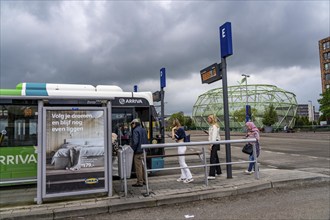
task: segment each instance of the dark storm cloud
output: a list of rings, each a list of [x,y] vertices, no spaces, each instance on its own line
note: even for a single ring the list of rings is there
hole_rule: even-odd
[[[186,90],[189,95],[198,87],[208,88],[201,84],[198,74],[201,69],[220,60],[219,26],[229,20],[232,24],[234,55],[228,59],[228,69],[236,74],[249,73],[271,79],[274,77],[266,70],[285,69],[296,67],[305,70],[293,74],[306,74],[313,75],[315,83],[320,74],[312,70],[319,70],[318,41],[330,35],[329,9],[330,1],[160,1],[1,1],[1,66],[0,83],[1,87],[12,87],[22,81],[62,83],[115,84],[130,90],[134,84],[142,85],[146,89],[159,89],[159,68],[166,67],[168,81],[174,85],[176,81],[187,80],[195,80],[185,84],[193,88]],[[191,95],[192,99],[185,103],[180,96],[176,102],[170,83],[168,86],[167,97],[173,104],[172,109],[179,105],[186,105],[185,111],[191,111],[196,94]],[[278,80],[285,85],[286,78]],[[299,94],[298,87],[294,92]]]

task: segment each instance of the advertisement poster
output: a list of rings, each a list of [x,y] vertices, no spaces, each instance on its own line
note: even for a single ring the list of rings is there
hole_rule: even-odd
[[[105,186],[105,168],[105,122],[106,118],[104,108],[96,109],[54,109],[50,108],[45,111],[45,122],[44,126],[46,137],[45,141],[46,145],[46,179],[45,186],[46,194],[61,193],[98,189],[103,189]]]

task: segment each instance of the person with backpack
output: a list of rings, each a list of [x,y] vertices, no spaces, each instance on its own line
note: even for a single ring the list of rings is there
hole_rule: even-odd
[[[180,178],[177,179],[178,182],[189,183],[194,181],[194,179],[192,177],[192,175],[189,168],[187,168],[187,163],[186,165],[185,158],[186,146],[179,146],[178,149],[179,158],[179,162],[181,169],[181,174]],[[176,141],[178,143],[184,143],[186,139],[186,135],[185,131],[182,127],[178,119],[175,118],[173,121],[172,126],[173,124],[172,133],[172,139]],[[181,168],[184,167],[186,168]]]
[[[220,135],[220,128],[217,122],[215,115],[214,116],[213,114],[208,116],[207,120],[210,126],[209,127],[208,135],[209,134],[208,140],[211,141],[217,141],[221,140]],[[218,151],[220,150],[220,144],[213,144],[209,146],[210,152],[210,164],[219,164],[220,162],[218,155]],[[220,165],[212,165],[214,166],[210,166],[208,179],[211,180],[215,179],[215,176],[221,175],[222,173]]]

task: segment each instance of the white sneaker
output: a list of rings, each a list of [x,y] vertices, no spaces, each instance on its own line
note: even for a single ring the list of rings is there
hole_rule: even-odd
[[[254,171],[251,171],[245,170],[244,173],[250,175],[254,173]]]
[[[215,178],[215,176],[208,176],[207,179],[210,180],[214,180]]]
[[[177,181],[178,182],[183,182],[187,179],[178,178]]]
[[[189,183],[194,181],[195,180],[191,178],[190,179],[186,179],[182,182],[186,183]]]

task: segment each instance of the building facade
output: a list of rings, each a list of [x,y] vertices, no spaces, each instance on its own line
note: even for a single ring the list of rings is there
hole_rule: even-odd
[[[315,110],[315,106],[312,106],[312,103],[308,103],[310,104],[298,104],[297,112],[297,116],[302,117],[307,117],[310,122],[314,121],[318,121],[319,119],[319,112],[316,112]]]
[[[297,110],[297,116],[301,117],[305,117],[309,118],[309,105],[307,104],[299,104]]]
[[[322,89],[322,93],[324,93],[326,89],[330,88],[330,36],[328,37],[323,39],[319,41],[319,47],[320,65],[321,73]]]

